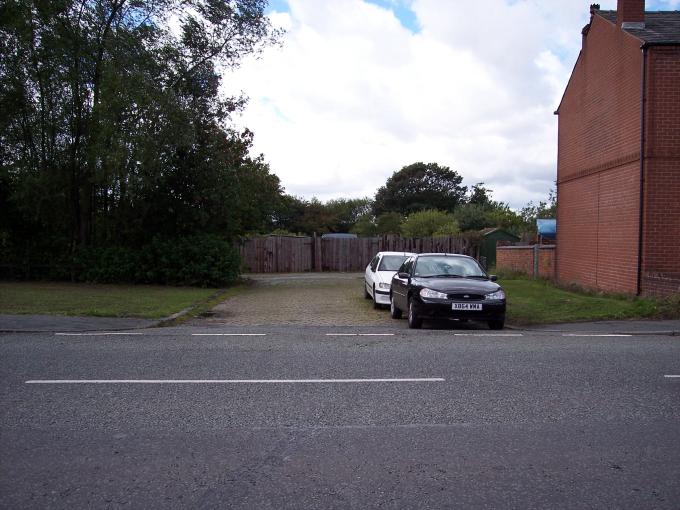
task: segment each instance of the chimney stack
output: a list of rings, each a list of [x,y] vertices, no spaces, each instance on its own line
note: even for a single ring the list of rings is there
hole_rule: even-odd
[[[645,26],[645,0],[618,0],[617,7],[617,25],[624,29],[643,29]]]

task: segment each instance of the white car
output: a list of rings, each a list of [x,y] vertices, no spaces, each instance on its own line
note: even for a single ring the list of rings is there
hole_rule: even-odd
[[[415,254],[404,252],[378,252],[367,267],[365,272],[364,293],[364,298],[373,300],[374,308],[379,308],[380,305],[390,305],[390,289],[392,278],[397,270],[406,259]]]

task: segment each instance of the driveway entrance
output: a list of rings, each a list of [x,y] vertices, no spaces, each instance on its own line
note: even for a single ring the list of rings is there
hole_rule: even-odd
[[[363,298],[363,273],[296,273],[294,274],[266,274],[250,275],[246,277],[254,281],[253,286],[243,293],[220,304],[212,310],[213,315],[202,321],[215,324],[234,325],[284,325],[288,324],[330,326],[384,325],[393,327],[398,323],[390,318],[388,309],[374,310],[371,301]]]

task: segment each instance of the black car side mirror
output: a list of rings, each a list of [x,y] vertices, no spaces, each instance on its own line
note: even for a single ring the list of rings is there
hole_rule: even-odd
[[[492,282],[496,282],[498,278],[497,279],[497,275],[489,275],[489,280]]]
[[[410,277],[410,274],[405,272],[399,272],[397,276],[400,278],[407,279]]]

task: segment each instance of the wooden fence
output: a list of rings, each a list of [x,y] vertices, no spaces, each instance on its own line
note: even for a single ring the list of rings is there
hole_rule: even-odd
[[[309,237],[265,236],[241,240],[240,251],[242,270],[255,273],[302,272],[311,271],[313,267],[313,238]]]
[[[479,247],[477,243],[461,237],[407,238],[396,236],[385,236],[369,238],[343,239],[324,239],[317,237],[264,236],[241,240],[240,251],[243,272],[260,273],[327,271],[339,271],[344,272],[363,271],[375,254],[379,251],[398,251],[420,253],[459,253],[479,258]]]

